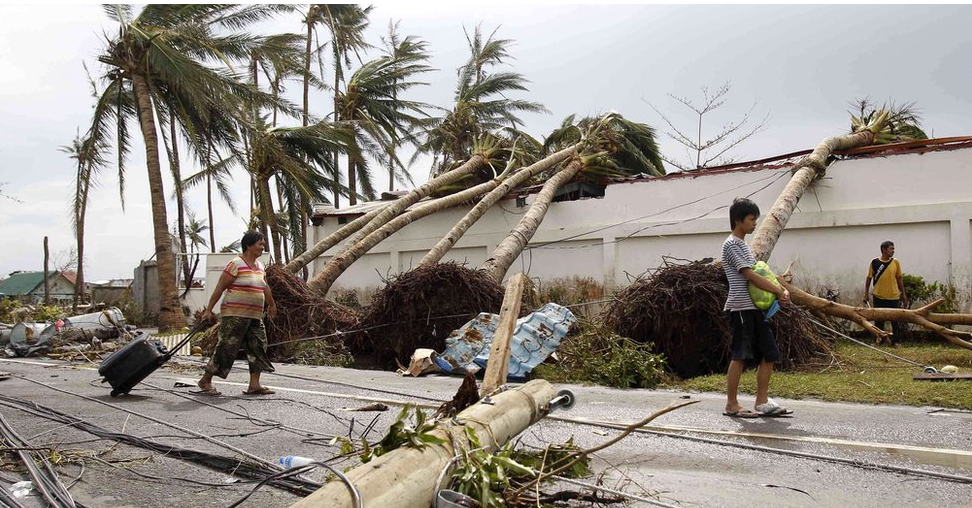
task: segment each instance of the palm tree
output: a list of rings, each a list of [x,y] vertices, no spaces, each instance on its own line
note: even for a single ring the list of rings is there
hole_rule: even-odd
[[[476,223],[485,213],[488,209],[514,189],[543,172],[548,170],[574,155],[581,145],[577,144],[560,150],[517,172],[508,178],[500,185],[488,192],[420,261],[419,267],[432,265],[440,261],[445,254],[451,249],[472,225]]]
[[[496,283],[500,283],[511,265],[522,252],[539,227],[557,189],[577,176],[586,179],[601,180],[608,177],[634,174],[665,175],[653,130],[646,125],[628,120],[616,113],[610,113],[599,118],[584,118],[575,125],[571,116],[566,123],[548,137],[548,146],[557,146],[566,143],[581,143],[582,148],[569,161],[564,167],[549,177],[528,210],[508,236],[496,247],[491,256],[480,268]]]
[[[372,6],[362,7],[355,4],[318,4],[319,16],[322,23],[326,25],[331,35],[331,47],[333,55],[334,75],[334,115],[332,120],[336,122],[343,120],[339,114],[339,95],[340,85],[344,78],[344,72],[345,66],[351,66],[351,54],[354,53],[360,61],[360,52],[372,47],[364,40],[364,32],[369,24],[368,17],[373,8]],[[354,183],[354,178],[349,174],[348,196],[351,204],[356,203]],[[339,192],[335,190],[333,204],[335,208],[339,207]],[[339,161],[335,153],[334,166],[339,168]]]
[[[886,111],[888,115],[886,125],[879,131],[875,133],[874,144],[883,144],[903,141],[929,139],[921,127],[921,115],[914,102],[898,104],[892,101],[880,107],[868,98],[854,100],[850,105],[854,109],[850,112],[851,118],[851,132],[856,132],[871,124],[882,111]]]
[[[428,202],[396,217],[330,260],[323,270],[320,280],[315,279],[318,290],[326,291],[341,274],[354,262],[382,241],[414,221],[442,210],[456,206],[488,193],[475,208],[480,208],[481,204],[492,198],[491,204],[508,193],[508,191],[543,170],[564,160],[572,154],[577,148],[571,147],[550,156],[532,166],[515,171],[508,177],[517,160],[517,157],[511,157],[506,168],[501,174],[486,182]],[[466,230],[475,221],[474,219],[465,226]],[[496,193],[497,189],[502,187],[507,190]],[[323,278],[323,273],[327,273],[327,279]]]
[[[426,42],[412,36],[406,36],[403,40],[398,32],[399,21],[393,23],[390,19],[387,37],[383,36],[382,40],[385,56],[396,61],[426,62],[430,58]],[[398,162],[396,152],[401,141],[415,143],[414,130],[420,127],[422,123],[414,122],[401,132],[393,131],[388,133],[390,137],[390,142],[387,149],[389,192],[393,191],[396,180],[404,184],[414,184],[411,175]],[[397,101],[398,90],[393,82],[392,91],[392,102]],[[404,170],[395,171],[400,168]]]
[[[357,163],[364,164],[354,140],[353,133],[345,127],[323,122],[303,127],[268,127],[262,117],[245,136],[252,141],[246,153],[236,153],[218,163],[222,167],[238,166],[245,168],[256,182],[260,220],[263,225],[269,227],[274,257],[278,263],[283,259],[280,224],[275,215],[269,181],[278,176],[297,189],[298,193],[311,199],[323,199],[323,192],[339,187],[337,170],[333,165],[333,153],[350,153]]]
[[[76,236],[77,264],[77,272],[72,307],[73,312],[77,313],[79,303],[84,303],[84,229],[89,193],[92,186],[97,186],[97,173],[108,164],[105,154],[110,147],[103,143],[97,143],[89,136],[83,137],[78,134],[70,145],[61,146],[60,150],[76,161],[75,184],[75,193],[72,200],[72,225]]]
[[[458,72],[459,77],[454,97],[455,103],[451,111],[446,112],[444,116],[432,119],[417,152],[430,154],[434,157],[432,175],[438,175],[450,170],[460,161],[467,159],[476,140],[488,132],[496,136],[504,128],[517,126],[522,123],[517,115],[524,112],[543,113],[549,112],[543,105],[531,101],[508,99],[507,95],[517,91],[526,91],[528,82],[521,74],[514,72],[502,72],[490,73],[487,69],[501,64],[511,58],[507,48],[513,41],[508,39],[494,39],[495,31],[484,40],[481,26],[477,26],[472,37],[466,34],[471,55]]]
[[[409,131],[422,120],[417,115],[422,115],[427,104],[399,98],[399,94],[424,83],[415,81],[415,76],[432,70],[424,62],[426,54],[419,52],[413,52],[398,58],[382,57],[365,63],[353,73],[343,92],[338,92],[337,111],[342,123],[352,126],[358,134],[359,144],[364,147],[374,147],[372,155],[380,159],[389,153],[400,133]],[[373,198],[374,190],[368,174],[360,171],[354,161],[348,159],[349,204],[356,204],[358,183],[366,197]],[[405,170],[396,158],[391,163]]]
[[[238,30],[272,15],[281,8],[270,5],[243,6],[194,4],[188,5],[148,4],[134,18],[131,6],[119,5],[105,6],[106,12],[118,22],[118,34],[107,40],[105,51],[97,59],[108,68],[104,78],[107,85],[95,108],[90,135],[100,142],[115,134],[121,163],[129,147],[127,123],[136,113],[145,146],[158,271],[160,298],[159,326],[162,331],[183,327],[185,320],[176,294],[174,262],[168,238],[167,216],[159,153],[156,116],[170,107],[185,125],[193,125],[212,111],[230,112],[244,109],[237,106],[242,100],[271,104],[273,99],[238,81],[232,73],[208,67],[208,61],[224,63],[246,60],[264,38],[242,33],[216,34],[223,29]],[[125,107],[127,101],[133,101],[135,108]],[[109,132],[112,121],[116,127],[115,132]]]
[[[462,165],[427,182],[379,210],[374,210],[319,242],[305,253],[291,261],[285,268],[293,273],[342,240],[353,234],[346,243],[345,250],[350,249],[362,239],[405,211],[408,207],[431,194],[437,189],[458,181],[489,165],[491,159],[501,150],[497,142],[480,144],[478,152]],[[320,291],[326,291],[341,272],[337,264],[329,264],[307,283],[311,288]],[[366,222],[364,217],[369,217]]]
[[[899,140],[907,137],[908,125],[912,125],[924,137],[923,132],[914,125],[917,121],[917,116],[911,116],[912,123],[898,115],[899,123],[895,126],[890,123],[891,113],[887,108],[867,111],[866,104],[861,104],[862,117],[858,117],[851,113],[852,121],[852,133],[826,138],[815,148],[813,152],[796,163],[790,170],[793,175],[769,212],[761,222],[754,233],[750,245],[755,259],[764,261],[768,260],[795,207],[805,191],[815,179],[821,177],[829,164],[832,153],[836,150],[844,150],[873,143],[877,140]]]

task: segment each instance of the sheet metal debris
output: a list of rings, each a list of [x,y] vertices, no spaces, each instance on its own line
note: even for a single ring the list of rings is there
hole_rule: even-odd
[[[559,348],[561,340],[576,321],[574,314],[567,308],[554,303],[548,303],[536,311],[518,320],[511,339],[508,380],[521,380],[533,369]],[[446,339],[446,349],[442,354],[431,356],[434,363],[442,372],[461,374],[467,371],[475,373],[486,366],[489,356],[491,343],[499,320],[499,315],[481,312],[478,316],[450,334]]]

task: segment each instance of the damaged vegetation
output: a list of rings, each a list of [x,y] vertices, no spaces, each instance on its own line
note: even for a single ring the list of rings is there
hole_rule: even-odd
[[[411,354],[418,348],[429,348],[441,351],[445,346],[445,338],[453,331],[481,312],[499,313],[503,298],[503,289],[481,272],[453,262],[448,262],[414,269],[390,280],[384,289],[378,292],[360,321],[359,329],[363,330],[352,337],[347,344],[355,358],[356,365],[372,365],[393,370],[397,364],[407,365]]]
[[[704,261],[678,262],[667,260],[664,265],[640,277],[616,295],[614,301],[601,315],[605,325],[616,333],[640,343],[653,343],[657,352],[665,355],[671,372],[684,378],[726,371],[729,361],[730,330],[723,309],[728,293],[728,282],[721,267]],[[786,371],[831,353],[830,342],[812,325],[810,313],[795,305],[786,305],[770,321],[782,358],[777,368]]]

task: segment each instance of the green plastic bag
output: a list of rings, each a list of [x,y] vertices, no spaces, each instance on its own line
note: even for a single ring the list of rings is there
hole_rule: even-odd
[[[754,304],[759,310],[768,310],[776,300],[776,294],[759,288],[750,282],[748,286],[749,293]],[[757,261],[753,267],[753,271],[767,279],[775,285],[778,285],[777,278],[768,265],[763,261]]]

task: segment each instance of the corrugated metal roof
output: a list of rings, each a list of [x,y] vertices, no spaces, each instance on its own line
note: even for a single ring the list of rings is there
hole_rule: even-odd
[[[0,282],[0,293],[11,296],[26,295],[43,283],[43,271],[36,272],[23,272],[11,274],[9,277]]]

